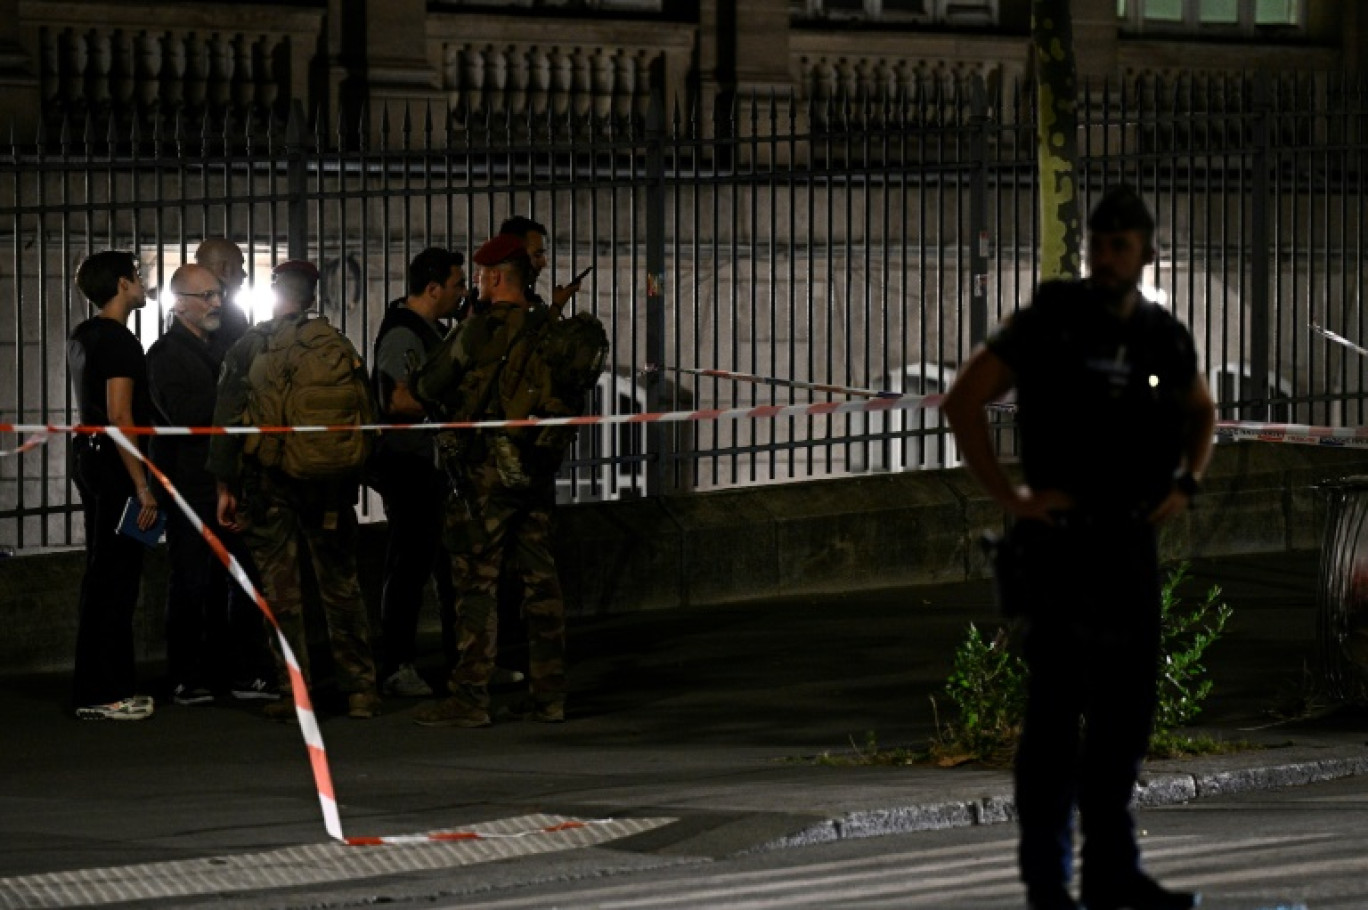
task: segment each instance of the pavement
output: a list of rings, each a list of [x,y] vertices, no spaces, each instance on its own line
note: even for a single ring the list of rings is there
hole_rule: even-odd
[[[510,721],[479,730],[418,727],[410,717],[419,700],[388,699],[380,718],[350,721],[324,684],[318,694],[321,728],[346,835],[389,836],[446,830],[478,833],[466,843],[362,848],[333,845],[326,834],[299,726],[264,720],[257,702],[182,708],[161,700],[151,721],[75,722],[64,709],[69,680],[60,676],[0,678],[0,709],[7,728],[0,754],[0,908],[107,904],[235,907],[339,905],[478,891],[515,872],[494,860],[539,854],[537,875],[598,874],[838,839],[1011,820],[1010,775],[1004,768],[860,765],[833,761],[878,748],[924,748],[936,731],[936,697],[967,624],[998,626],[987,582],[579,619],[570,623],[571,691],[565,725]],[[1368,717],[1319,704],[1315,682],[1317,553],[1197,560],[1182,594],[1190,601],[1217,583],[1235,614],[1206,659],[1215,687],[1193,732],[1259,746],[1221,757],[1151,762],[1145,769],[1139,801],[1157,806],[1246,789],[1286,786],[1368,772]],[[419,668],[436,684],[443,676],[435,640]],[[1309,706],[1293,720],[1279,714]]]

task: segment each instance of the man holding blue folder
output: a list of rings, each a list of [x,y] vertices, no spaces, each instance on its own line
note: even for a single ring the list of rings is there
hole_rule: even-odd
[[[136,527],[147,531],[158,521],[158,509],[144,464],[102,433],[78,434],[72,442],[72,473],[83,503],[87,563],[79,597],[79,617],[74,672],[75,717],[88,720],[143,720],[153,714],[151,697],[135,694],[134,614],[139,592],[144,544],[117,531],[130,498],[137,507]],[[91,255],[77,270],[76,284],[98,312],[75,328],[67,342],[67,359],[81,424],[89,426],[146,426],[153,423],[145,354],[127,324],[130,314],[146,305],[146,298],[138,261],[131,252],[110,250]]]

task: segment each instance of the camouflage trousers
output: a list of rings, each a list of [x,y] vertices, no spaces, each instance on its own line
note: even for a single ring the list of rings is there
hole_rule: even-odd
[[[357,521],[353,505],[347,501],[313,502],[299,494],[290,481],[262,481],[248,484],[239,510],[246,522],[243,537],[258,568],[262,583],[262,592],[299,663],[306,683],[310,683],[308,648],[301,584],[301,549],[307,550],[317,583],[340,691],[347,693],[376,693],[377,685],[367,614],[357,576],[356,552]],[[270,637],[283,694],[291,691],[288,669],[276,635]]]
[[[496,466],[489,460],[469,469],[475,502],[469,506],[455,494],[448,498],[444,526],[444,542],[452,558],[452,573],[455,590],[460,657],[451,674],[451,690],[487,708],[487,687],[495,666],[497,647],[499,582],[521,586],[521,609],[529,640],[529,681],[532,698],[539,703],[562,703],[566,692],[564,599],[551,548],[554,498],[541,492],[507,490],[500,482]]]

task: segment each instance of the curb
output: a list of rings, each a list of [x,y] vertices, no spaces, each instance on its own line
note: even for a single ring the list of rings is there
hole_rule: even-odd
[[[745,852],[762,852],[862,838],[1012,822],[1016,820],[1015,803],[1008,786],[1007,791],[972,799],[850,812],[759,845]],[[1158,773],[1142,776],[1135,789],[1134,806],[1141,808],[1153,808],[1230,794],[1307,785],[1351,776],[1368,775],[1368,752],[1358,756],[1189,774]]]

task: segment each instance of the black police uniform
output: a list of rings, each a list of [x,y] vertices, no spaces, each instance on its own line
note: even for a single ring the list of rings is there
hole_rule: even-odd
[[[1084,889],[1114,887],[1139,875],[1139,856],[1128,804],[1150,736],[1155,705],[1160,616],[1160,589],[1155,530],[1145,518],[1168,494],[1183,451],[1184,405],[1196,376],[1196,357],[1189,332],[1162,307],[1142,301],[1124,322],[1082,281],[1043,283],[1033,304],[1002,326],[987,347],[1012,369],[1018,391],[1021,461],[1027,483],[1035,490],[1058,489],[1071,496],[1077,507],[1052,525],[1024,520],[1012,530],[1013,542],[1024,558],[1021,593],[1027,617],[1025,656],[1030,672],[1026,718],[1016,764],[1016,796],[1021,828],[1020,863],[1025,884],[1048,889],[1071,879],[1073,806],[1078,806],[1085,841],[1082,852]]]

